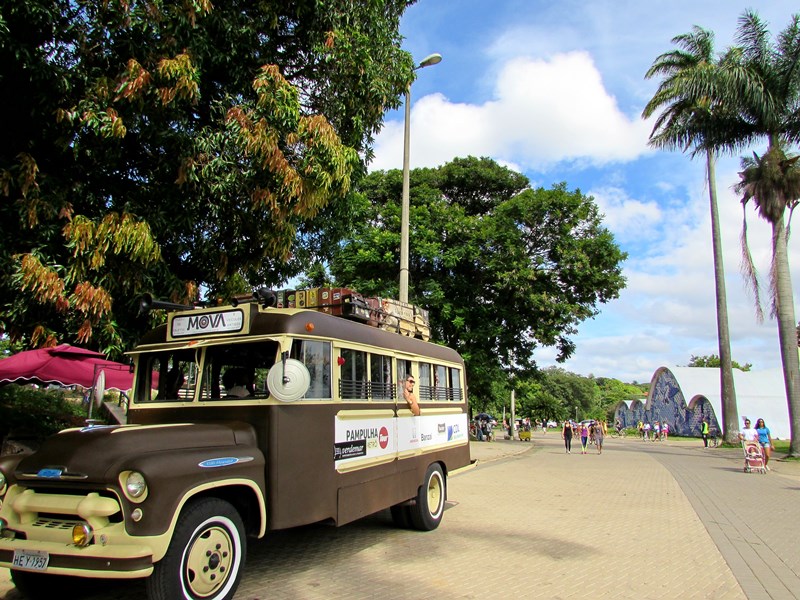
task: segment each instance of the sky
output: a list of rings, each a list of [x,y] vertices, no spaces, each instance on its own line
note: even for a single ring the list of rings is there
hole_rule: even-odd
[[[717,53],[734,44],[738,19],[747,8],[757,11],[776,35],[800,9],[796,2],[773,0],[742,4],[729,0],[587,0],[583,1],[497,0],[421,0],[406,11],[401,24],[403,46],[418,63],[433,52],[442,54],[441,63],[419,70],[411,89],[410,168],[435,167],[464,156],[488,157],[529,177],[532,187],[548,187],[561,182],[594,198],[604,216],[603,222],[628,256],[622,268],[628,284],[617,299],[599,306],[599,315],[579,325],[575,353],[566,363],[556,363],[554,348],[540,348],[534,356],[541,367],[556,365],[579,375],[617,378],[627,382],[649,382],[657,368],[686,365],[692,356],[718,354],[709,200],[704,158],[651,149],[647,143],[653,123],[642,120],[641,112],[659,83],[643,77],[657,56],[675,48],[670,40],[697,25],[714,32]],[[742,206],[733,190],[740,168],[740,156],[721,157],[716,171],[733,360],[757,370],[780,369],[777,324],[766,307],[764,322],[759,322],[741,271]],[[403,111],[390,112],[376,140],[372,170],[403,168]],[[770,261],[770,228],[751,208],[747,212],[749,245],[765,290]],[[795,298],[800,297],[800,262],[796,242],[790,242],[789,252]]]

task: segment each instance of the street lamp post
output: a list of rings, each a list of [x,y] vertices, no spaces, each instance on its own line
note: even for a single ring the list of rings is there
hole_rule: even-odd
[[[409,161],[410,155],[410,84],[405,92],[404,139],[403,170],[401,216],[400,274],[399,287],[399,301],[408,303],[409,273],[409,231],[410,209],[409,189],[410,187],[409,176],[410,165]],[[415,70],[438,64],[442,59],[441,55],[436,53],[428,56],[416,66]]]

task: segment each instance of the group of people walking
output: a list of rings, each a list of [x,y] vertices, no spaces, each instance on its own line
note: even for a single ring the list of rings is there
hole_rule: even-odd
[[[602,454],[603,444],[604,438],[607,432],[605,421],[584,421],[579,423],[569,420],[563,422],[562,431],[562,439],[564,439],[566,453],[571,453],[572,441],[573,437],[579,437],[581,444],[581,454],[588,454],[588,445],[591,443],[595,445],[598,454]]]
[[[655,421],[652,425],[648,422],[638,421],[637,428],[639,435],[643,441],[662,441],[667,439],[670,431],[669,425],[665,420],[662,424],[660,421]]]
[[[758,443],[761,448],[763,456],[765,469],[769,470],[768,464],[772,453],[773,443],[770,430],[766,425],[764,419],[760,418],[756,420],[755,427],[751,427],[751,422],[748,418],[744,418],[744,426],[739,435],[740,440],[746,442]]]

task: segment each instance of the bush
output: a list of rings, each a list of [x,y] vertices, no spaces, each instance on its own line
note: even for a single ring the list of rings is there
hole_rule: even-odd
[[[81,402],[68,398],[65,391],[40,389],[25,385],[9,384],[0,387],[0,439],[4,440],[8,437],[23,439],[27,445],[40,443],[47,437],[65,428],[79,426],[85,423],[86,413]]]

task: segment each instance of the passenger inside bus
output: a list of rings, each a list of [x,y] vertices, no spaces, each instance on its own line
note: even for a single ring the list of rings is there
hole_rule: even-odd
[[[242,398],[253,395],[253,374],[252,369],[247,369],[240,367],[231,367],[225,371],[222,377],[222,381],[226,391],[226,397]]]
[[[179,398],[179,391],[185,380],[184,375],[181,368],[176,364],[167,372],[164,378],[164,384],[163,388],[157,397],[158,400],[173,400]]]

